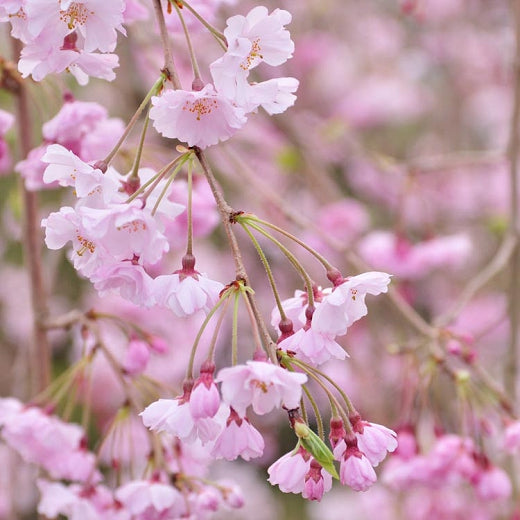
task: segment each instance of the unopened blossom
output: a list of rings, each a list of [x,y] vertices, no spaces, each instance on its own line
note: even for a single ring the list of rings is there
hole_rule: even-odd
[[[225,403],[234,408],[241,417],[245,416],[247,407],[251,404],[255,413],[262,415],[270,412],[273,408],[283,406],[290,410],[299,407],[302,391],[302,386],[307,380],[307,375],[300,373],[292,372],[271,363],[262,361],[247,361],[246,365],[238,365],[221,369],[217,376],[216,381],[222,383],[221,387],[222,397]]]
[[[320,305],[317,306],[312,318],[312,326],[315,331],[323,334],[336,335],[343,335],[352,324],[367,314],[368,310],[365,301],[365,296],[369,294],[376,295],[387,292],[391,276],[382,272],[366,272],[349,278],[334,288],[331,294],[326,295]]]
[[[302,448],[300,448],[295,452],[291,452],[284,455],[270,466],[267,471],[269,475],[268,481],[274,485],[278,485],[281,491],[287,493],[293,493],[297,494],[303,492],[305,485],[305,478],[310,469],[311,455]]]
[[[201,368],[200,375],[196,381],[192,390],[189,403],[192,416],[195,419],[210,418],[215,416],[220,406],[220,396],[214,381],[213,375],[215,368],[214,364],[206,362]]]
[[[376,482],[377,478],[376,474],[369,459],[363,454],[357,446],[357,440],[355,439],[348,439],[339,443],[334,450],[334,455],[335,459],[340,461],[340,480],[343,485],[347,485],[356,491],[366,491],[370,486]]]
[[[315,459],[311,459],[310,466],[308,473],[305,475],[304,488],[302,492],[302,496],[307,499],[312,500],[321,501],[323,494],[331,490],[332,484],[332,477]]]
[[[350,418],[354,432],[356,433],[358,447],[362,453],[366,456],[373,466],[378,466],[381,461],[385,458],[388,452],[393,452],[397,447],[397,434],[390,429],[382,425],[362,420],[358,414],[354,414]]]
[[[126,374],[133,375],[141,374],[146,369],[150,356],[150,348],[147,342],[137,337],[132,337],[129,342],[123,360],[122,367]]]
[[[170,309],[179,317],[187,317],[201,310],[208,312],[217,303],[220,293],[224,287],[220,282],[209,279],[204,275],[195,271],[191,274],[185,274],[181,271],[172,274],[159,276],[154,279],[153,288],[154,296],[157,304]]]
[[[207,147],[228,139],[240,128],[245,124],[246,118],[242,109],[235,106],[228,99],[217,92],[211,84],[207,84],[201,91],[170,90],[166,91],[160,96],[152,97],[152,108],[149,113],[155,129],[165,137],[174,138],[186,143],[190,146]]]
[[[216,440],[212,451],[212,455],[217,458],[224,458],[227,460],[234,460],[239,456],[247,461],[253,458],[259,457],[263,454],[264,446],[264,441],[262,436],[254,426],[250,422],[247,417],[241,417],[231,408],[225,427]]]

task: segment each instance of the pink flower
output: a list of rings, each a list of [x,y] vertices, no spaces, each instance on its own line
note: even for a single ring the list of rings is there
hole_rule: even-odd
[[[510,497],[512,492],[512,485],[509,477],[505,471],[497,467],[489,465],[476,474],[473,480],[478,496],[484,500],[493,500],[506,499]]]
[[[41,160],[46,151],[47,146],[43,145],[30,151],[26,159],[19,162],[15,165],[15,171],[21,175],[24,180],[25,185],[28,190],[33,191],[44,189],[54,188],[58,186],[58,184],[47,185],[43,180],[43,174],[45,170],[45,165]]]
[[[118,67],[119,61],[117,54],[102,54],[82,51],[75,48],[62,47],[50,46],[38,38],[22,50],[21,57],[18,63],[18,69],[24,78],[30,75],[36,81],[40,81],[50,73],[71,72],[80,85],[87,85],[90,76],[112,81],[115,77],[114,68]]]
[[[246,462],[252,458],[260,457],[263,453],[264,447],[264,441],[257,429],[252,426],[247,417],[241,418],[231,407],[225,428],[216,439],[212,452],[212,455],[217,458],[224,458],[227,460],[234,460],[240,455]]]
[[[46,415],[39,408],[20,408],[15,401],[4,402],[3,411],[4,418],[0,417],[0,421],[4,422],[1,432],[1,436],[8,445],[15,450],[27,461],[41,466],[54,478],[61,478],[69,480],[84,481],[88,479],[95,481],[100,480],[100,474],[95,469],[95,457],[84,448],[84,433],[82,428],[75,424],[65,423],[56,417]]]
[[[75,485],[67,486],[63,484],[39,479],[37,483],[41,496],[38,506],[38,512],[48,518],[55,518],[60,515],[64,515],[71,520],[98,520],[114,506],[112,497],[110,493],[107,489],[100,486],[92,486],[80,487]]]
[[[365,299],[366,294],[376,295],[387,292],[391,276],[382,272],[367,272],[350,278],[335,287],[331,294],[324,297],[322,303],[317,306],[312,318],[312,327],[317,332],[330,335],[343,335],[352,324],[367,314]]]
[[[311,457],[303,448],[299,448],[297,452],[291,452],[286,454],[272,464],[267,470],[269,475],[268,481],[273,485],[278,485],[281,491],[287,493],[293,493],[297,494],[303,492],[305,487],[305,478],[309,471],[311,463],[310,461]]]
[[[166,137],[179,139],[191,146],[206,147],[228,139],[240,128],[245,124],[246,119],[242,110],[234,106],[228,99],[217,93],[211,84],[207,84],[201,91],[167,90],[159,97],[152,97],[152,108],[150,112],[150,116],[157,131]]]
[[[43,137],[49,142],[58,143],[79,156],[81,147],[81,141],[91,132],[96,128],[99,123],[107,119],[107,110],[96,102],[86,102],[71,100],[65,102],[59,112],[50,120],[43,125],[42,129]]]
[[[309,472],[305,476],[305,481],[304,488],[302,492],[302,496],[307,499],[321,501],[323,494],[331,489],[332,485],[332,476],[326,471],[322,467],[315,459],[311,459]]]
[[[397,434],[393,431],[386,427],[378,424],[363,421],[359,415],[350,418],[354,431],[356,435],[359,449],[368,459],[373,466],[377,466],[386,456],[387,452],[393,452],[397,447]]]
[[[283,406],[290,410],[299,407],[302,390],[301,386],[307,381],[307,376],[301,373],[291,372],[271,363],[260,361],[247,361],[247,365],[238,365],[222,369],[219,372],[216,381],[222,383],[221,389],[223,401],[236,410],[241,417],[245,416],[246,408],[251,404],[255,413],[262,415],[270,412],[273,408]]]
[[[146,512],[152,512],[160,513],[175,506],[179,511],[184,509],[184,500],[182,494],[173,486],[154,480],[136,480],[128,483],[118,488],[115,493],[115,497],[119,500],[132,515],[140,515]]]
[[[154,279],[153,284],[153,292],[158,305],[169,308],[179,317],[187,317],[201,310],[208,312],[218,301],[220,292],[225,287],[221,283],[210,279],[202,274],[195,271],[192,275],[187,275],[179,271],[169,275],[161,275]]]
[[[34,39],[39,36],[51,45],[59,45],[67,35],[76,32],[81,40],[81,49],[88,53],[97,50],[104,52],[110,52],[115,49],[117,37],[116,29],[124,33],[122,25],[124,5],[124,0],[114,0],[108,3],[103,0],[81,0],[77,1],[67,0],[56,1],[52,0],[32,0],[25,4],[24,8],[27,14],[29,32]]]
[[[320,365],[333,358],[344,360],[348,355],[342,347],[331,337],[327,335],[318,333],[311,327],[307,329],[303,328],[279,343],[279,347],[287,351],[294,351],[302,360],[315,365]]]
[[[150,307],[155,305],[155,301],[152,290],[153,280],[148,274],[142,266],[133,261],[129,261],[125,260],[111,264],[104,263],[91,274],[89,278],[101,297],[114,293],[119,295],[123,298],[130,301],[136,305],[144,307]]]
[[[81,198],[90,196],[94,194],[104,194],[107,202],[119,187],[114,179],[82,161],[79,157],[59,144],[53,144],[48,146],[45,153],[41,159],[41,161],[48,164],[43,176],[44,183],[51,183],[58,182],[60,186],[67,186],[74,187],[77,196]]]
[[[336,460],[340,460],[340,480],[343,485],[347,485],[357,491],[366,491],[377,479],[375,472],[368,458],[358,449],[356,439],[347,439],[347,441],[341,441],[334,450],[334,456]]]
[[[219,393],[214,381],[213,376],[215,366],[210,363],[205,363],[201,368],[199,379],[195,383],[190,398],[190,409],[193,419],[211,418],[215,416],[220,406],[220,398]]]
[[[231,53],[239,43],[247,42],[249,50],[241,66],[243,70],[247,71],[255,67],[262,62],[272,66],[279,66],[292,56],[295,44],[291,41],[289,32],[285,29],[285,25],[290,24],[292,17],[288,11],[276,9],[270,14],[265,6],[256,6],[246,16],[238,15],[232,17],[227,20],[227,27],[224,31],[228,44]]]
[[[216,420],[212,418],[194,419],[191,413],[189,402],[191,388],[185,387],[185,391],[183,395],[174,399],[159,399],[148,406],[140,415],[145,425],[152,430],[160,432],[165,431],[170,433],[178,437],[185,442],[194,442],[198,437],[203,444],[215,439],[220,432],[222,428],[221,424]]]

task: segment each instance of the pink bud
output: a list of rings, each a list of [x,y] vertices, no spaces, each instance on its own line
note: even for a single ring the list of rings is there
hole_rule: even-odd
[[[137,338],[134,338],[129,342],[123,363],[123,368],[126,373],[130,375],[137,375],[142,373],[146,369],[150,356],[149,344]]]

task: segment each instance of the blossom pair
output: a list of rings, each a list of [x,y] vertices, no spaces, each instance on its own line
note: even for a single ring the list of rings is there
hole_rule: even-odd
[[[284,10],[275,9],[270,15],[265,7],[257,6],[245,16],[238,15],[227,19],[227,27],[224,32],[228,45],[226,53],[210,65],[213,84],[209,83],[197,90],[190,91],[182,90],[166,91],[160,96],[152,98],[153,107],[149,113],[155,127],[165,137],[176,138],[192,146],[203,148],[228,139],[240,128],[244,125],[247,119],[246,115],[261,106],[270,114],[279,114],[294,104],[298,81],[293,78],[276,78],[252,85],[248,79],[250,71],[262,63],[273,66],[279,66],[292,56],[294,45],[285,27],[291,20],[291,14]]]

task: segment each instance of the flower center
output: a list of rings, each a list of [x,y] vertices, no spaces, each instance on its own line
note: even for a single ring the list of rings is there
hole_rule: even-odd
[[[247,71],[255,64],[259,61],[263,59],[263,55],[261,53],[260,38],[256,38],[252,43],[251,51],[244,61],[240,66],[243,70]]]
[[[91,241],[85,238],[81,235],[79,231],[76,231],[76,237],[78,241],[82,247],[76,251],[77,256],[82,256],[86,252],[94,253],[96,245]]]
[[[218,102],[216,99],[206,98],[196,100],[195,102],[186,101],[182,109],[182,110],[187,111],[196,115],[196,120],[200,121],[202,116],[210,114],[213,110],[218,108]]]
[[[67,24],[69,30],[75,29],[77,24],[81,25],[85,24],[88,18],[89,14],[94,14],[93,10],[89,12],[85,5],[81,3],[73,2],[66,11],[60,11],[60,19]]]
[[[121,226],[117,227],[117,231],[124,230],[130,233],[135,233],[141,231],[143,231],[147,229],[146,223],[140,220],[133,220],[133,221],[126,223]]]

